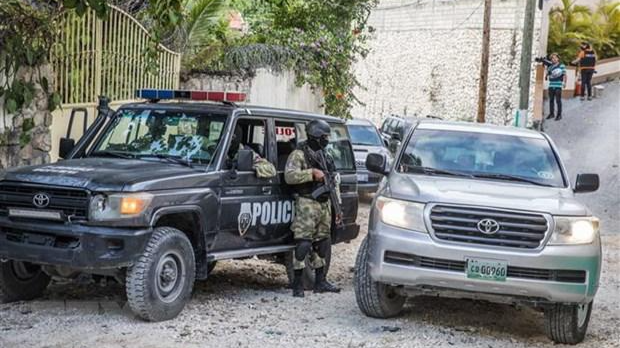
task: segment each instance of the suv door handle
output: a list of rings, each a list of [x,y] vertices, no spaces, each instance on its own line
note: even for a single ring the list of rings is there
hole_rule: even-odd
[[[266,195],[271,195],[272,191],[272,188],[269,186],[266,186],[262,187],[262,193]]]

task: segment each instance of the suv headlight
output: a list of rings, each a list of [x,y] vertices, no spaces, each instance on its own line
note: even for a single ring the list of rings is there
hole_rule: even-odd
[[[135,217],[143,213],[150,203],[152,201],[153,195],[146,193],[133,193],[131,194],[112,194],[108,195],[100,194],[95,196],[91,199],[89,213],[90,211],[90,220],[96,221],[115,220]]]
[[[583,244],[589,244],[593,242],[597,236],[599,231],[599,219],[595,217],[554,217],[555,224],[555,228],[549,242],[550,245]]]
[[[376,206],[380,215],[380,217],[383,223],[397,227],[422,232],[427,232],[424,220],[424,209],[425,205],[421,203],[393,199],[385,197],[378,197],[376,201]]]

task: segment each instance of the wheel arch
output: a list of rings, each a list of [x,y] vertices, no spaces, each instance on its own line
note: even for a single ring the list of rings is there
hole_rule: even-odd
[[[201,208],[196,205],[183,205],[179,206],[164,207],[159,209],[154,212],[151,219],[150,226],[154,228],[161,227],[171,227],[179,230],[187,236],[192,245],[196,259],[197,271],[197,276],[200,275],[200,270],[206,267],[206,253],[207,247],[206,232],[206,224],[205,217]]]

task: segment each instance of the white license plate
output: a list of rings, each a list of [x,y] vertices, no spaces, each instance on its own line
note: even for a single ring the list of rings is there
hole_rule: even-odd
[[[368,174],[357,174],[357,181],[360,182],[367,182],[368,180]]]
[[[496,281],[505,281],[507,274],[507,261],[483,259],[471,258],[467,258],[466,261],[467,266],[466,273],[468,278]]]
[[[58,220],[62,220],[61,214],[58,212],[42,210],[17,209],[10,208],[9,211],[9,216],[14,217],[33,218],[37,219]]]

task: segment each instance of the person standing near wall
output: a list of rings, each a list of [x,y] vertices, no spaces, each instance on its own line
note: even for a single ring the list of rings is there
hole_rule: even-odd
[[[582,42],[580,47],[580,51],[577,57],[572,63],[578,66],[581,78],[581,95],[580,100],[585,100],[585,93],[587,88],[588,100],[592,100],[592,78],[595,71],[596,59],[596,55],[590,44],[587,42]]]
[[[560,56],[556,53],[552,53],[550,56],[551,62],[547,65],[546,78],[549,82],[548,90],[549,96],[549,106],[550,112],[546,119],[555,118],[556,121],[562,119],[562,91],[566,84],[566,69],[564,64],[560,63]],[[557,114],[554,115],[554,109],[557,104]]]

